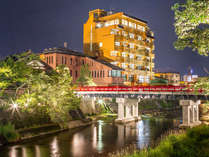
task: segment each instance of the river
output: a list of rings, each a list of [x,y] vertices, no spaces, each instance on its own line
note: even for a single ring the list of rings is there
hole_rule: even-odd
[[[155,140],[161,136],[164,133],[175,126],[175,122],[173,120],[151,119],[144,119],[135,123],[130,123],[123,125],[115,124],[111,121],[98,120],[95,124],[79,129],[76,131],[68,131],[62,132],[56,135],[51,136],[42,138],[25,143],[17,145],[12,146],[8,146],[0,148],[0,157],[80,157],[99,156],[107,154],[108,152],[112,152],[120,149],[131,144],[135,144],[138,149],[148,146]]]

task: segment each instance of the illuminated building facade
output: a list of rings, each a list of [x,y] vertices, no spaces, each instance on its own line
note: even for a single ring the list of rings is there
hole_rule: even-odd
[[[176,72],[156,72],[155,75],[155,77],[162,78],[168,80],[168,85],[180,85],[180,73]]]
[[[52,68],[54,69],[58,66],[60,65],[64,65],[68,67],[74,83],[76,82],[80,75],[81,66],[85,64],[87,64],[92,77],[95,84],[99,86],[121,85],[123,84],[122,72],[124,70],[120,68],[107,62],[100,60],[96,60],[93,58],[85,55],[79,52],[73,51],[69,49],[65,48],[50,48],[44,50],[42,54],[41,52],[40,58],[48,65]]]
[[[154,41],[153,32],[149,28],[146,21],[141,20],[137,18],[130,16],[122,12],[114,13],[107,12],[101,9],[97,9],[89,12],[89,17],[87,21],[84,25],[83,42],[84,53],[90,56],[96,57],[100,59],[104,60],[122,68],[126,70],[122,74],[125,81],[124,84],[128,85],[145,84],[150,82],[154,75],[153,71],[154,67],[154,62],[153,62],[155,55],[153,54],[154,46]]]

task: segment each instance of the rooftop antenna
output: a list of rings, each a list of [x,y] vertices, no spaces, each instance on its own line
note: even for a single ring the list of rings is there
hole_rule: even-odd
[[[64,48],[67,48],[68,47],[68,43],[66,42],[64,42]]]

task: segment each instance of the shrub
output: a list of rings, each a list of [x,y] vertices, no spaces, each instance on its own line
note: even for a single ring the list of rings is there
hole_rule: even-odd
[[[19,135],[16,131],[14,125],[13,125],[10,123],[3,125],[1,123],[0,128],[0,135],[2,139],[6,139],[7,142],[13,141],[18,139]]]

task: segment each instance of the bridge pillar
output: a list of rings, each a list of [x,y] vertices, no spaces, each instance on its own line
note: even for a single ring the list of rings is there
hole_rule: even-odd
[[[116,122],[120,122],[124,123],[132,121],[140,120],[141,118],[138,114],[138,100],[136,99],[120,98],[116,98],[116,102],[118,103],[118,119],[117,117]]]
[[[84,97],[86,98],[82,98],[81,101],[80,108],[84,114],[95,114],[96,112],[96,108],[95,104],[96,100],[96,97]]]
[[[195,102],[192,100],[180,100],[180,104],[182,107],[183,112],[182,110],[182,112],[183,124],[179,125],[183,127],[186,126],[192,127],[198,125],[202,123],[199,120],[199,104],[201,103],[200,100],[199,100]]]

